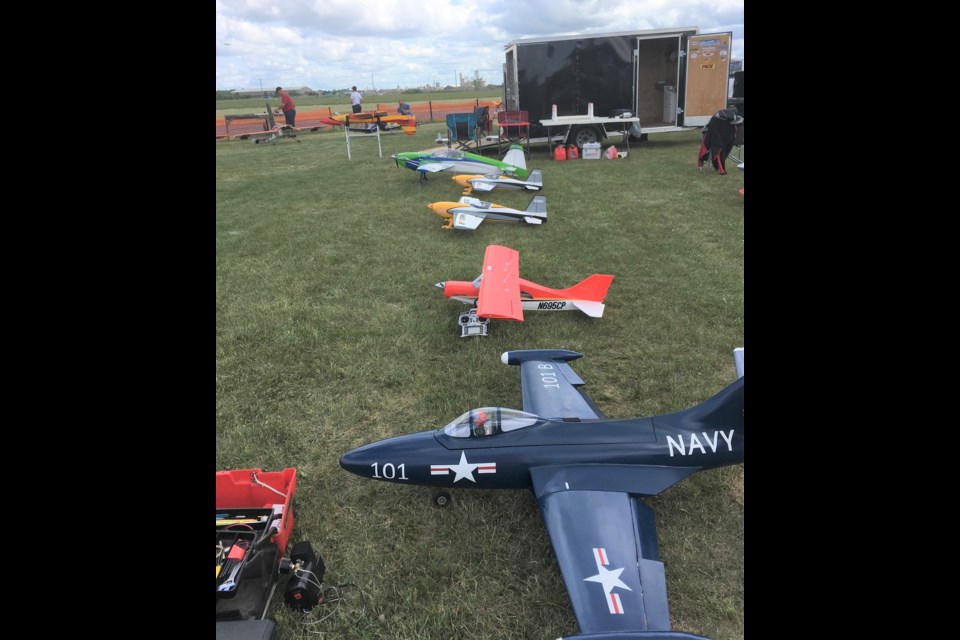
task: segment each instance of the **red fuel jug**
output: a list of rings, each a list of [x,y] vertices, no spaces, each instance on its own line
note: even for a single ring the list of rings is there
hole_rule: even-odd
[[[563,161],[567,159],[566,154],[566,148],[561,144],[555,147],[554,152],[554,160]]]
[[[567,160],[573,160],[578,159],[579,155],[578,154],[578,149],[576,145],[569,145],[567,152]]]

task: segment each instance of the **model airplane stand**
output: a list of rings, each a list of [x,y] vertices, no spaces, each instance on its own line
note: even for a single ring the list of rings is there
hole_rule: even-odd
[[[348,160],[352,160],[351,149],[351,138],[360,137],[368,139],[371,138],[371,134],[375,135],[378,145],[378,153],[380,158],[382,158],[382,147],[380,135],[380,123],[378,118],[376,124],[372,124],[370,129],[364,128],[360,133],[352,133],[349,115],[345,120],[344,128],[348,156]]]
[[[458,322],[460,329],[460,337],[482,337],[488,335],[489,318],[480,318],[477,314],[477,309],[473,308],[468,311],[460,314]]]
[[[293,138],[298,143],[302,142],[297,137],[298,129],[292,126],[284,124],[285,125],[278,125],[270,131],[271,135],[265,138],[254,137],[252,141],[254,144],[265,143],[273,143],[280,138]]]

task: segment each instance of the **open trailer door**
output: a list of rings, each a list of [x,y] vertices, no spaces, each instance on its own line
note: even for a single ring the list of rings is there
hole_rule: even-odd
[[[687,40],[687,64],[684,126],[705,126],[716,112],[726,107],[728,95],[730,58],[733,32],[692,35]]]

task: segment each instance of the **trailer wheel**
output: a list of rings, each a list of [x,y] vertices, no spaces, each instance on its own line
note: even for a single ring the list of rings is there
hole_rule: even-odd
[[[593,126],[581,126],[573,129],[569,139],[581,149],[583,148],[584,144],[591,143],[596,143],[602,141],[605,136]]]

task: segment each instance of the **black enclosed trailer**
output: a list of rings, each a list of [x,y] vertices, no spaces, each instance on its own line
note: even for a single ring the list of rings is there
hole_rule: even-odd
[[[600,142],[610,134],[621,134],[622,127],[607,128],[605,123],[584,116],[582,120],[574,117],[588,112],[588,104],[597,117],[610,118],[628,112],[639,119],[641,134],[682,130],[705,125],[716,112],[727,107],[732,32],[701,34],[696,26],[675,28],[516,40],[505,46],[504,81],[504,109],[508,111],[527,111],[531,141],[546,141],[548,132],[540,121],[556,121],[557,114],[570,124],[563,134],[570,143]]]

